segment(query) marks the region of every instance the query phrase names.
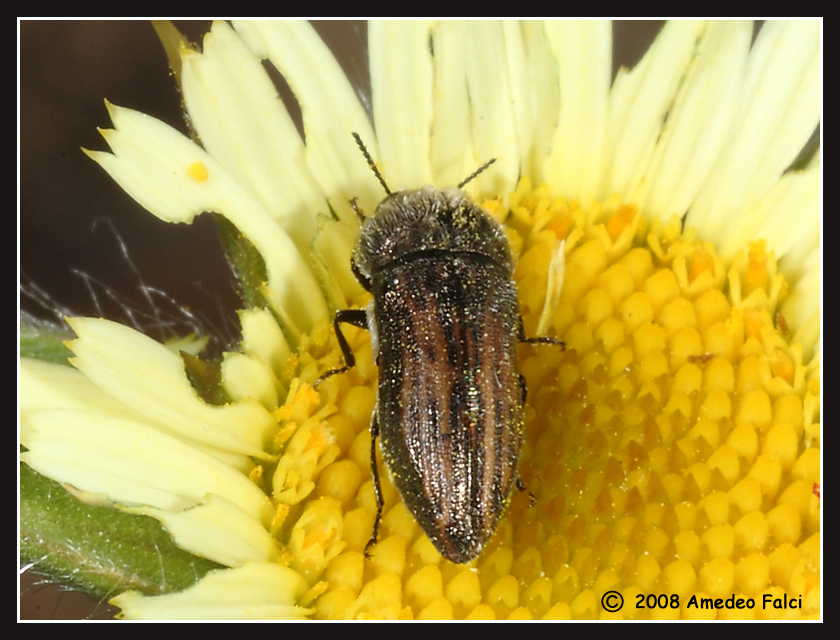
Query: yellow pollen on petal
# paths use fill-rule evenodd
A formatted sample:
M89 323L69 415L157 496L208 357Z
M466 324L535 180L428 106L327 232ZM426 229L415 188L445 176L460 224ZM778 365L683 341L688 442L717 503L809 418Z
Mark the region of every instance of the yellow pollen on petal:
M515 276L526 335L532 336L542 310L554 243L565 239L565 281L547 333L568 343L565 352L547 345L522 344L519 365L528 387L519 475L529 491L516 492L496 531L478 558L464 567L444 560L424 534L392 485L380 454L376 455L384 502L378 542L364 555L375 521L369 427L376 400L376 369L367 332L348 327L345 333L358 365L311 387L318 376L344 362L329 325L316 327L289 364L292 380L285 405L277 409L276 467L266 466L264 482L279 505L271 530L286 550L284 558L311 581L316 616L332 619L557 619L561 618L748 619L772 617L759 610L763 593L803 599L797 617L819 617L819 499L819 379L809 375L794 329L783 328L775 307L785 286L764 243L756 242L728 264L675 218L665 224L646 220L636 207L611 200L586 211L523 179L505 212L499 198L490 202L519 255ZM733 596L759 602L755 609L731 611L690 607L689 601ZM668 608L635 609L637 595L668 593ZM626 599L622 611L605 612L600 597L616 590ZM364 308L368 299L359 299L352 308Z
M189 176L197 182L205 182L209 177L209 173L207 168L202 162L198 161L190 165L187 171Z

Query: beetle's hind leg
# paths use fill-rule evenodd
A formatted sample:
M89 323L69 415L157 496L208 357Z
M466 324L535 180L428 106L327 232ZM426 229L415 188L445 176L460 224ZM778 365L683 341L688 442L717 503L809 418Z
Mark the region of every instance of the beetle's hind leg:
M337 311L333 324L336 336L345 362L345 366L328 370L317 379L314 384L315 389L324 380L337 374L344 373L355 365L355 357L347 341L340 328L340 323L349 324L364 329L368 329L367 320L367 316L365 310L357 309L347 309Z
M546 336L533 337L529 338L525 335L524 327L521 314L518 321L518 341L531 344L549 344L559 346L564 350L566 346L565 342L559 339Z
M561 340L547 336L528 338L525 334L524 327L521 314L518 321L518 341L531 344L547 344L561 347L561 350L565 350L567 344ZM536 498L533 492L529 491L522 481L518 476L515 483L519 491L528 491L530 498L530 506L533 507L536 502ZM520 373L519 377L522 396L522 404L524 405L527 399L527 384L525 378Z
M562 347L561 350L565 350L566 344L564 341L554 338L546 336L538 337L527 338L523 336L520 336L520 342L523 342L531 344L548 344Z
M519 491L528 491L530 498L530 507L534 506L536 502L536 496L529 490L527 488L519 476L516 477L516 486ZM520 373L519 377L522 396L522 404L525 404L527 397L527 386L525 378Z
M378 436L378 423L375 411L370 427L371 435L371 466L373 485L377 509L372 533L371 537L365 547L364 552L365 557L369 557L369 551L377 542L384 503L376 459L376 440Z
M526 337L522 317L523 316L519 315L517 333L519 342L523 342L531 344L549 344L559 346L565 351L566 343L559 339L546 336L534 337L530 338Z

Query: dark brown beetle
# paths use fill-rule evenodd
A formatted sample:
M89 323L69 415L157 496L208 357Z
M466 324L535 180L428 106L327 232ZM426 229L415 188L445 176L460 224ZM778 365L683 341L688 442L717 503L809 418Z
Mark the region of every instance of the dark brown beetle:
M518 481L517 470L521 446L525 387L517 366L517 343L525 340L513 276L514 263L506 235L501 226L460 189L493 162L487 163L454 189L440 190L429 187L391 193L357 134L353 135L387 194L371 217L365 218L353 204L363 221L351 263L353 273L374 298L366 310L339 310L333 323L347 366L326 372L318 381L349 369L356 361L339 327L343 322L370 330L379 372L378 399L371 427L371 457L378 512L368 549L377 538L383 503L375 457L375 438L381 437L384 457L398 491L428 537L445 558L460 564L474 559L492 535ZM553 338L535 338L526 341L563 345Z

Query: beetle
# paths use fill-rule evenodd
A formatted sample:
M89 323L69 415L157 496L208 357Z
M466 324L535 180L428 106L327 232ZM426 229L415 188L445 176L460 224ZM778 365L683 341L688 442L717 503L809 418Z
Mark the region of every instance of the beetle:
M461 189L494 161L488 162L453 189L439 190L431 187L391 192L357 133L354 138L387 195L369 218L351 203L362 223L351 261L352 273L373 298L366 309L340 310L333 323L346 366L325 372L316 383L355 366L355 358L339 326L346 323L369 330L379 371L377 402L371 425L371 461L377 513L366 555L378 536L383 504L376 459L376 439L380 437L384 459L400 495L429 539L446 559L463 564L476 557L493 533L518 481L518 460L521 447L526 386L517 365L517 344L522 341L564 345L557 338L525 338L513 276L514 262L504 228L470 199Z

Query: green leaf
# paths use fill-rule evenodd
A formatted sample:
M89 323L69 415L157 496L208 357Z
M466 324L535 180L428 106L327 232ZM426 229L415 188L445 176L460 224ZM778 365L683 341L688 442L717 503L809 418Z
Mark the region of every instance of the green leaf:
M127 514L113 509L83 504L57 483L40 475L25 464L20 463L21 492L20 497L20 542L21 566L31 565L31 570L99 597L112 596L132 588L151 595L186 589L211 570L220 567L216 563L196 557L176 547L170 536L157 521L149 517Z

